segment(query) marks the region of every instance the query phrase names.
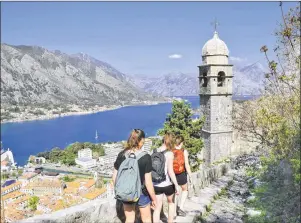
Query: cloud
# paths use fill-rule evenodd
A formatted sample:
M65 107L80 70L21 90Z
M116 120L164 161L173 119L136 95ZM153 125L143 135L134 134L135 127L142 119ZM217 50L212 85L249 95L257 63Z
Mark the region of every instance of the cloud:
M229 59L234 62L244 62L248 60L246 58L234 57L230 57Z
M182 58L182 55L180 54L174 54L167 56L171 59L178 59Z

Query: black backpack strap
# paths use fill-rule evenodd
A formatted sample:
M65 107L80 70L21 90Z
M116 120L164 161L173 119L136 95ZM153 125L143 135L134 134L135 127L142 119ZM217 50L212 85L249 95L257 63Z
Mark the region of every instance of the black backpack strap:
M152 151L155 153L157 153L157 148L156 148Z
M161 152L162 153L164 154L169 151L167 149Z

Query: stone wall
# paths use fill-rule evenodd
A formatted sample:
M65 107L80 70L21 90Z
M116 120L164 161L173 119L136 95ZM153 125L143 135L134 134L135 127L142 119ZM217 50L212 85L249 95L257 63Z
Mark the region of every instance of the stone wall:
M223 163L209 167L201 167L201 170L192 174L192 188L189 192L189 196L198 196L199 193L201 189L205 187L210 185L211 183L227 173L231 168L231 164L230 162L228 163Z
M20 221L18 223L98 223L112 222L121 223L117 216L116 209L116 203L115 199L102 199L88 202L49 214L37 216ZM201 189L211 184L211 183L227 173L227 172L231 167L231 163L224 163L209 167L202 167L201 170L192 174L192 178L193 186L189 192L189 196L198 196Z
M115 206L116 202L115 199L103 199L91 201L62 210L50 214L40 215L17 222L22 223L100 223L98 222L105 223L111 223L113 222L120 223L120 221L117 217Z

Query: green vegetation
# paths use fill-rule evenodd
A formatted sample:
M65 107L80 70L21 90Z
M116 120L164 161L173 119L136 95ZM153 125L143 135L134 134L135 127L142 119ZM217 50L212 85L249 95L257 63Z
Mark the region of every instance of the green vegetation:
M172 110L171 114L168 114L166 121L163 128L158 131L158 135L163 136L167 132L173 133L175 134L179 134L183 136L185 140L184 145L185 149L187 149L189 153L189 158L191 166L192 171L195 171L199 169L199 165L203 162L198 157L198 155L201 151L203 147L203 142L201 138L201 131L200 131L202 127L203 121L202 119L192 120L193 113L190 104L186 103L183 101L174 101L172 105ZM161 144L161 140L155 139L153 142L153 148L157 147Z
M93 154L93 158L98 158L105 155L104 147L100 144L94 144L89 142L81 143L77 142L72 144L71 144L64 149L62 149L58 147L53 148L51 151L47 151L43 152L37 154L38 157L43 157L53 163L61 163L69 166L74 165L75 165L75 159L78 155L78 151L85 148L89 148L91 149Z
M18 169L18 176L21 176L23 173L23 169Z
M29 203L28 204L29 208L33 211L37 210L37 205L39 201L39 197L35 196L33 196L29 198Z
M67 175L61 178L61 180L63 180L65 182L71 182L75 180L76 178L75 177L71 177Z
M264 95L257 100L245 102L241 104L241 109L236 113L235 127L248 139L253 142L255 141L259 143L259 147L262 154L261 160L262 168L260 169L248 170L248 174L256 177L264 183L253 191L258 199L248 205L263 212L263 215L254 219L248 219L248 222L300 222L300 141L300 66L301 62L300 51L300 23L301 19L299 5L291 9L284 15L282 7L282 3L280 3L283 20L275 34L277 40L276 47L271 51L275 52L277 61L270 60L268 47L264 46L260 49L267 59L269 71L266 75L266 82Z
M5 181L5 180L9 178L9 174L7 173L1 173L1 180Z

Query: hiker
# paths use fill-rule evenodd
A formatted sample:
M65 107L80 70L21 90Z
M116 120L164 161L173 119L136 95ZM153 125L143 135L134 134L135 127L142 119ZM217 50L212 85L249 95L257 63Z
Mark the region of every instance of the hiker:
M179 189L175 174L173 170L173 162L174 156L172 152L174 145L174 138L172 134L168 133L163 137L163 145L158 148L153 150L152 159L152 165L153 169L152 174L152 178L157 199L157 204L154 210L153 217L153 222L156 223L160 222L160 213L162 208L163 202L163 194L165 194L167 198L168 204L168 222L172 223L174 219L174 209L175 211L174 197L175 193L178 193Z
M175 171L177 181L180 186L182 190L180 198L180 204L176 209L177 216L186 216L186 212L183 211L184 206L186 199L188 195L188 178L191 184L191 171L188 158L188 151L183 148L184 141L184 137L180 135L177 135L175 141L175 149L173 149L174 159L173 165L174 173Z
M125 213L126 223L133 223L135 220L135 208L138 204L142 222L147 223L151 223L151 205L154 209L156 206L156 198L151 176L152 166L151 156L147 152L140 150L143 146L145 138L145 133L139 129L134 129L131 133L124 150L118 154L117 158L114 164L113 180L115 188L115 198L123 203L124 213Z

